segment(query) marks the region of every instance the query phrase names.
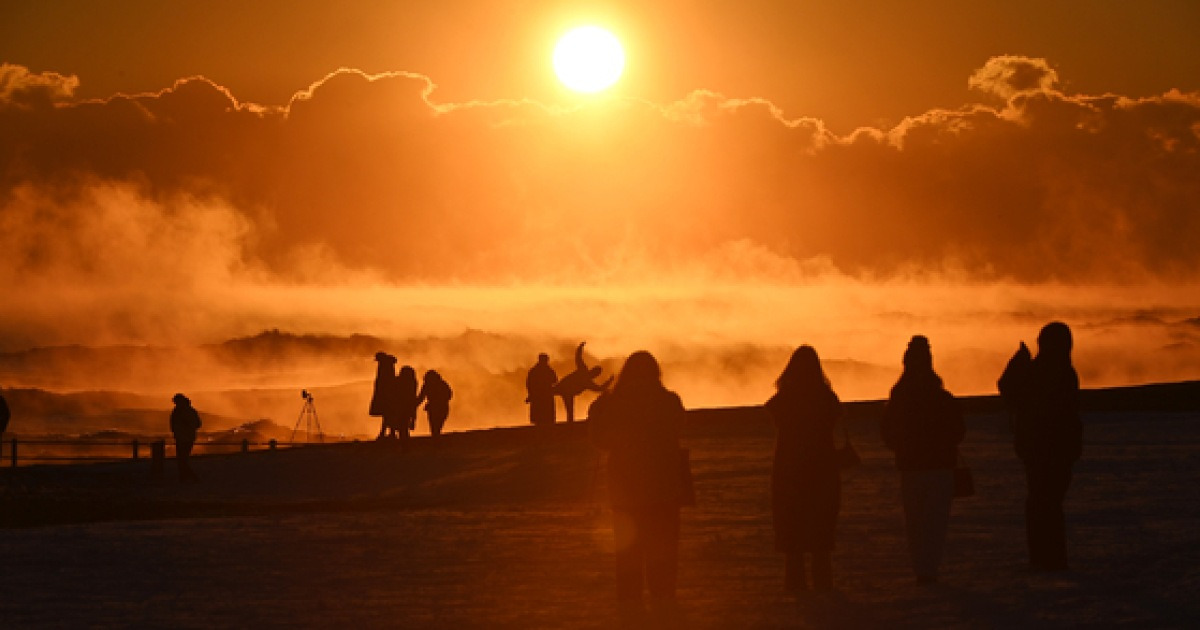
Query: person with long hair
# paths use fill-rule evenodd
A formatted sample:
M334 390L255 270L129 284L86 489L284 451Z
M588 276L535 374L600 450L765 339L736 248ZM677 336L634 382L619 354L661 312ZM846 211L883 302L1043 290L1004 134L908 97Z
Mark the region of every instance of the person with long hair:
M1082 452L1082 425L1079 406L1079 380L1071 358L1073 342L1070 328L1063 322L1052 322L1043 327L1038 336L1038 354L1033 358L1023 341L1001 376L998 385L1003 400L1010 411L1015 450L1024 467L1027 481L1026 516L1027 539L1031 569L1038 571L1062 571L1068 569L1063 503L1072 478L1072 469Z
M832 586L831 552L834 546L836 520L840 508L841 482L834 436L834 427L842 415L841 404L822 368L819 358L814 348L804 344L794 352L776 383L777 392L766 402L765 408L773 418L776 429L776 441L771 481L772 510L776 549L785 554L785 589L792 593L810 588L805 564L807 556L811 566L811 587L816 590L830 590Z
M882 440L895 454L895 464L901 475L901 491L908 548L918 583L936 583L948 527L954 488L954 470L958 458L957 448L965 433L962 412L954 396L944 388L942 380L934 370L930 346L927 337L918 335L912 337L903 356L903 372L891 390L881 425Z
M453 394L451 387L436 370L428 370L425 375L413 409L424 401L431 437L436 440L440 436L449 414L449 403Z
M611 392L602 394L588 409L592 444L608 454L607 473L615 543L617 596L624 611L641 610L644 583L648 589L653 609L669 609L674 603L677 580L677 552L680 528L680 509L685 499L681 470L680 434L685 414L681 398L663 385L659 363L648 351L637 351L627 359Z
M395 390L396 404L399 414L395 420L395 431L397 436L403 443L407 443L410 433L415 427L417 411L418 384L415 371L412 366L406 365L401 367L395 381Z

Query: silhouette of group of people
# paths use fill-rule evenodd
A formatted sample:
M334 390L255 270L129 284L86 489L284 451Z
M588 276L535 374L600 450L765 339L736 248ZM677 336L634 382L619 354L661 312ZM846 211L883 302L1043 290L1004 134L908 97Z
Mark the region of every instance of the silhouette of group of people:
M575 370L559 380L544 352L525 379L531 424L542 427L555 424L555 396L562 397L568 422L574 422L574 399L585 391L600 392L588 409L590 439L607 457L609 501L613 516L617 594L623 610L642 611L643 588L648 589L653 610L673 608L677 581L681 507L689 503L690 483L686 450L679 445L686 411L680 397L663 385L660 363L647 351L634 352L625 361L618 376L597 384L602 369L584 362L584 341L575 349ZM832 554L841 502L841 464L834 435L844 413L815 349L805 344L794 351L776 382L776 391L764 405L777 430L770 486L775 548L784 555L784 588L789 592L832 589ZM1023 463L1027 485L1025 509L1030 568L1037 571L1060 571L1068 569L1063 504L1082 445L1078 376L1071 361L1072 335L1068 325L1054 321L1040 330L1036 357L1023 342L1004 368L997 385L1010 415L1015 452ZM913 335L902 356L902 373L891 389L879 425L881 440L892 451L900 479L900 498L911 565L918 583L936 583L949 523L959 446L966 434L962 409L935 370L929 339ZM451 387L434 369L426 372L419 389L414 368L405 365L396 373L397 357L380 351L369 414L383 418L378 439L406 440L416 425L417 408L424 402L432 437L439 436L450 411ZM187 397L176 393L170 423L176 442L180 480L195 481L188 459L201 421ZM0 433L6 428L7 408L0 397Z
M556 420L555 395L562 399L567 422L571 423L575 421L574 408L574 399L586 391L606 392L613 380L612 376L599 385L595 382L603 370L599 365L588 368L583 355L586 342L581 342L575 350L575 369L561 379L557 379L557 374L549 364L549 356L544 353L539 354L538 362L529 370L526 381L527 396L526 401L529 406L530 422L536 426L552 426Z
M686 457L681 457L680 436L685 411L679 396L664 387L659 365L651 353L640 351L628 356L610 392L605 386L588 411L591 442L608 456L607 474L615 544L617 594L623 610L641 611L644 586L650 593L651 610L674 607L681 508L686 502ZM784 554L784 588L790 592L832 589L832 555L841 500L841 475L834 430L844 413L814 348L805 344L794 352L776 382L776 393L763 405L777 428L770 487L776 549ZM1071 361L1072 334L1065 324L1053 321L1040 331L1036 357L1022 344L1001 375L998 386L1011 416L1015 450L1024 465L1027 482L1026 521L1031 570L1040 571L1067 570L1063 501L1082 447L1078 378ZM893 453L898 472L907 546L917 583L936 583L949 524L959 446L966 435L962 410L935 370L929 339L919 335L911 337L902 359L902 373L891 390L879 426L882 441ZM545 408L553 375L543 354L529 376L531 419L537 424L554 418Z
M431 436L435 439L441 435L450 411L449 404L454 392L446 381L435 369L426 371L419 389L415 369L407 364L396 371L397 357L379 351L375 356L377 368L373 392L369 407L369 415L381 418L381 426L377 440L395 439L405 444L416 426L418 408L424 403Z

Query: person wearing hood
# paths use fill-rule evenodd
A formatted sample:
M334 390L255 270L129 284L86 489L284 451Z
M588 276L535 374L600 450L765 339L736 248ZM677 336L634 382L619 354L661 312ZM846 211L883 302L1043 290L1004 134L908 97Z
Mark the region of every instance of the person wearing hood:
M900 473L901 491L907 542L913 567L918 583L927 584L936 582L947 532L954 490L954 469L957 463L957 448L965 433L963 416L957 400L944 388L942 380L934 370L930 346L926 336L913 336L903 356L903 372L891 390L881 424L883 442L895 455L895 464Z
M1023 464L1027 482L1027 496L1025 506L1027 538L1030 566L1034 571L1063 571L1068 569L1063 503L1072 478L1072 469L1082 452L1082 427L1079 402L1079 380L1071 359L1073 341L1070 328L1063 322L1052 322L1043 327L1038 336L1038 354L1033 358L1023 341L1008 363L998 382L1000 394L1010 414L1015 451Z
M525 401L529 406L530 423L536 426L548 426L555 424L556 414L554 397L555 393L555 386L558 382L557 375L549 363L549 356L545 352L538 355L538 362L528 371L526 382L527 396Z
M403 413L399 403L396 368L397 360L395 356L382 352L377 352L375 358L377 369L372 396L369 407L369 415L381 418L381 427L377 440L381 440L388 436L396 437L397 427L401 420Z

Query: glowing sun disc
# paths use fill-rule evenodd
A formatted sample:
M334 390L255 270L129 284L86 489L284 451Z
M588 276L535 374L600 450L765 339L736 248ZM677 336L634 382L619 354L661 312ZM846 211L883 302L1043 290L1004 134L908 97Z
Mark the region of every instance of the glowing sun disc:
M560 38L553 53L553 65L557 76L566 87L579 92L594 93L612 86L621 76L625 62L624 52L618 40L610 31L594 26L582 26L569 31Z

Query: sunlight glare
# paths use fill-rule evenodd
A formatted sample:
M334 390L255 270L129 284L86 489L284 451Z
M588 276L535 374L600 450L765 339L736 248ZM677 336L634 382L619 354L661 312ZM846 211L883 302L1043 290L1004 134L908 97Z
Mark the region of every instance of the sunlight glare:
M559 39L553 54L553 64L556 74L562 83L571 90L586 93L595 93L612 86L620 77L624 68L625 56L621 44L611 32L596 26L584 26L570 30Z

